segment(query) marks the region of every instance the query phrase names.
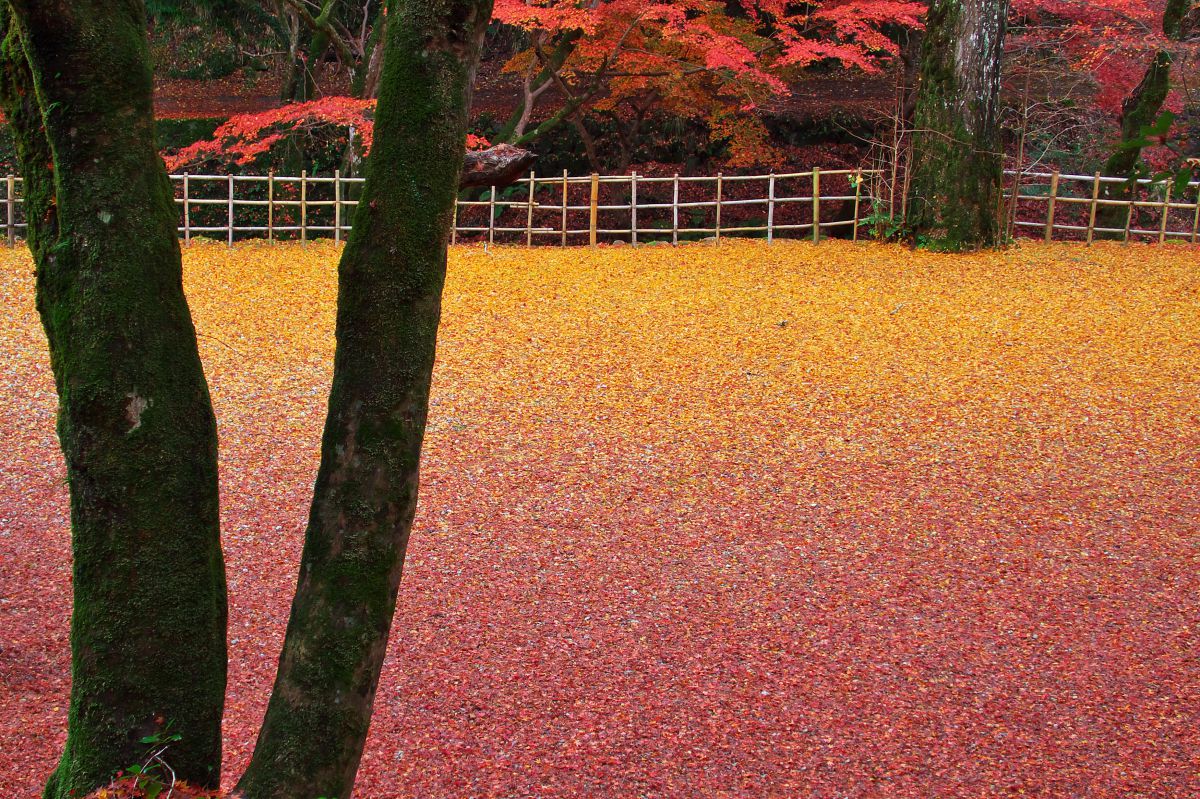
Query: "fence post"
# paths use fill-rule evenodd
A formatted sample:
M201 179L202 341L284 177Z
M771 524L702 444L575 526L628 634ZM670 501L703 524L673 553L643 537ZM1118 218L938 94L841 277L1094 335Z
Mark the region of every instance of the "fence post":
M723 196L723 174L718 172L716 180L715 226L715 238L719 243L721 231L722 200Z
M1132 221L1136 206L1138 191L1140 185L1135 178L1133 184L1132 194L1129 201L1126 224L1123 239L1124 243L1128 243L1130 238L1132 227Z
M495 185L490 187L488 214L489 214L488 227L488 242L489 246L494 243L495 221L495 215L496 201L495 203L496 189Z
M453 206L452 217L451 245L456 245L457 241L458 220L459 202L457 194L456 193L455 201Z
M532 169L529 177L529 184L527 208L526 246L532 246L533 217L535 202L535 190L536 182L535 171Z
M268 177L268 239L269 243L274 243L274 187L275 175L273 170L269 170Z
M1200 188L1198 188L1196 205L1191 238L1191 243L1195 244L1200 238Z
M1087 232L1087 244L1089 245L1093 242L1097 212L1101 181L1101 176L1100 172L1096 172L1094 178L1092 195L1090 207L1089 222Z
M679 194L680 186L679 173L674 173L673 190L672 213L673 220L672 225L672 241L673 245L678 245L679 221Z
M228 204L227 233L227 246L232 246L234 239L234 175L228 175Z
M813 217L812 230L812 240L814 244L819 243L820 239L820 168L814 168L812 172L812 213Z
M1165 197L1163 205L1163 210L1159 236L1159 244L1165 243L1169 215L1173 183L1169 182L1166 185Z
M10 173L7 177L7 192L6 196L7 218L7 237L9 248L15 247L15 176Z
M638 197L637 193L638 179L637 172L633 171L631 177L631 244L636 245L638 242L638 220L637 209Z
M300 204L301 215L300 219L301 235L302 244L307 241L307 170L302 170L300 182L301 184L300 189L301 193Z
M596 246L597 242L598 212L599 188L599 177L597 173L592 173L591 178L590 208L589 211L589 236L590 246Z
M857 242L859 233L859 222L863 177L861 168L855 172L855 190L852 241Z
M1047 219L1044 231L1044 239L1045 243L1051 243L1053 236L1055 208L1059 186L1060 176L1060 171L1056 168L1052 174L1048 208Z
M183 178L183 220L185 244L190 246L190 174L185 172Z
M569 182L568 171L564 168L562 183L562 223L561 246L565 247L567 243L568 233L568 210Z
M335 216L334 225L335 243L340 242L341 238L341 224L342 204L341 199L342 195L341 186L341 175L340 170L335 170L334 181L335 205L334 203Z
M774 235L773 231L774 223L776 180L776 175L772 172L769 176L768 189L767 228L767 240L768 244L773 243Z

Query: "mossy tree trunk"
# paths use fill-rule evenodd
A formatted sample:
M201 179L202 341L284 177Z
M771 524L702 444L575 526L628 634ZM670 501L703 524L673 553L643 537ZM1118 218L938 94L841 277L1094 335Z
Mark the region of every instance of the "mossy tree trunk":
M463 161L469 98L492 0L393 0L390 9L372 155L366 167L366 184L340 264L334 376L315 492L292 610L274 689L251 763L237 790L250 799L349 797L364 745L385 652L417 496L419 456L424 432L455 196Z
M226 675L226 594L219 536L215 422L184 294L172 189L154 144L150 69L143 4L124 0L11 0L6 17L4 100L16 131L25 174L36 268L36 300L46 333L59 397L58 432L66 462L71 508L73 556L72 679L66 748L45 792L50 797L82 796L143 757L148 746L140 740L169 728L183 737L164 754L180 779L217 786L221 759L220 731Z
M1170 90L1173 57L1169 50L1161 49L1154 53L1141 80L1122 104L1118 145L1104 164L1103 172L1106 176L1136 178L1137 168L1141 159L1143 131L1154 124L1159 116ZM1191 0L1168 0L1163 16L1163 32L1168 39L1178 40L1182 33L1184 20L1191 6ZM1131 210L1127 207L1105 205L1100 208L1097 219L1097 227L1125 230ZM1133 185L1129 183L1104 184L1102 198L1112 200L1128 200L1134 198ZM1100 234L1106 237L1123 238L1123 233Z
M916 102L908 204L910 229L933 247L952 250L991 246L999 243L1001 232L998 203L1002 183L1003 157L998 121L998 104L1008 0L931 0L923 42Z

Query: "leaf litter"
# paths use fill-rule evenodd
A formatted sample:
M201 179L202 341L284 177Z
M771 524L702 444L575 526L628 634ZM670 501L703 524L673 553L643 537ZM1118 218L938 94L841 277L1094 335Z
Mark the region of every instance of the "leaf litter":
M998 253L951 257L876 245L741 242L678 247L452 250L418 512L390 648L356 795L363 797L992 797L1167 797L1200 793L1200 664L1195 655L1200 586L1200 279L1192 247L1032 245ZM185 250L186 282L220 426L224 537L231 595L226 774L234 777L246 763L268 695L295 577L331 373L337 251L333 245L198 244ZM0 609L4 772L12 795L35 795L63 740L68 679L69 552L67 498L53 428L55 393L36 313L28 254L0 252L0 381L6 401L0 414Z

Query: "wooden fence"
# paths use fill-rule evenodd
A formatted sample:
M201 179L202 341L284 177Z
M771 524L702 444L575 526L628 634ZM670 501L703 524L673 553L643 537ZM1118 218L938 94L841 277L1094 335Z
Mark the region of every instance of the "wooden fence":
M1106 177L1098 173L1091 175L1073 175L1054 172L1022 173L1017 184L1017 203L1011 206L1015 230L1047 242L1058 239L1082 240L1091 243L1097 236L1128 241L1138 239L1163 243L1170 239L1197 243L1200 239L1200 182L1190 181L1181 196L1173 197L1173 182ZM1102 211L1114 208L1122 224L1117 227L1100 225ZM1113 193L1128 195L1114 198ZM1011 190L1005 197L1011 202Z
M571 245L621 241L629 243L670 242L738 236L808 238L815 242L834 235L855 241L885 227L890 214L882 187L883 175L877 170L814 170L762 175L668 176L540 176L533 174L508 187L477 192L471 199L460 199L455 210L453 241ZM1068 239L1090 242L1099 237L1133 240L1200 240L1200 182L1189 182L1184 197L1173 197L1170 184L1105 177L1039 172L1008 175L1006 199L1014 234L1048 241ZM345 239L364 179L335 175L270 175L171 175L180 214L179 233L186 243L199 236L230 243L253 238L273 240ZM5 182L6 234L11 247L25 232L21 178L9 174ZM1124 208L1122 227L1103 226L1106 208Z

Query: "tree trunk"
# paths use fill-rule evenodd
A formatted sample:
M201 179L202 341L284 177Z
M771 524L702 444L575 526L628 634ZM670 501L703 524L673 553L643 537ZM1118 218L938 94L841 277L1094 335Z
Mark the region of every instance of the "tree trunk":
M532 142L534 138L526 138L527 129L538 100L544 92L555 84L554 72L558 71L573 52L578 41L582 36L582 30L573 30L563 34L545 61L528 76L522 103L519 107L515 108L509 119L496 135L495 140L506 143L516 144ZM538 135L543 135L556 127L560 120L551 126L539 129Z
M356 96L372 100L378 96L379 83L382 72L386 38L387 15L379 14L367 43L368 54L366 70L361 71L362 79L361 84L355 91Z
M1137 167L1141 159L1142 148L1137 142L1141 141L1144 129L1153 125L1158 118L1170 90L1171 52L1161 48L1153 55L1141 80L1122 104L1120 140L1117 147L1106 161L1102 171L1107 176L1135 178ZM1170 39L1180 39L1184 20L1190 9L1190 0L1168 0L1163 19L1163 32ZM1124 230L1131 210L1125 207L1104 205L1099 209L1097 227ZM1102 195L1104 199L1126 200L1135 199L1131 183L1104 184ZM1123 238L1123 234L1107 233L1102 237Z
M366 166L367 180L340 268L335 368L318 475L297 588L274 689L251 763L237 790L251 799L324 796L349 798L364 744L385 652L417 496L419 455L424 432L453 207L463 161L469 99L479 52L491 9L491 0L398 0L390 9L373 153Z
M1122 105L1121 134L1118 147L1106 161L1103 168L1104 175L1130 178L1128 182L1103 184L1102 198L1112 200L1130 200L1135 198L1134 183L1142 149L1136 142L1142 138L1142 130L1155 122L1166 99L1170 85L1171 54L1164 50L1155 52L1142 79ZM1098 211L1097 227L1113 230L1124 230L1132 212L1131 207L1103 205ZM1100 233L1101 238L1124 238L1124 233Z
M25 174L37 275L35 294L47 337L59 398L58 431L66 462L71 506L73 555L72 676L66 749L45 790L48 797L82 796L144 757L149 745L141 740L168 730L181 736L163 755L180 778L205 786L218 786L221 757L220 731L226 676L226 594L219 536L215 423L182 284L173 193L154 145L150 69L142 4L113 0L13 0L5 43L4 94Z
M1003 162L997 111L1008 0L931 0L924 39L914 122L908 224L915 234L935 248L954 250L996 245L1000 240L999 207Z

